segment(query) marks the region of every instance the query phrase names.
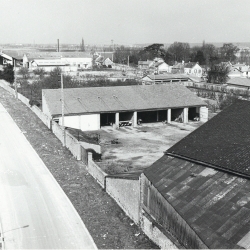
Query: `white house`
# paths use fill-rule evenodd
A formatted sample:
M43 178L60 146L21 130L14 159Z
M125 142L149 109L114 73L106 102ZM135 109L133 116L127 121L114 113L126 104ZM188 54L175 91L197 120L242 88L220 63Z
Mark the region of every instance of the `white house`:
M190 75L200 77L202 77L202 68L198 63L188 62L190 63L185 63L184 66L184 73Z

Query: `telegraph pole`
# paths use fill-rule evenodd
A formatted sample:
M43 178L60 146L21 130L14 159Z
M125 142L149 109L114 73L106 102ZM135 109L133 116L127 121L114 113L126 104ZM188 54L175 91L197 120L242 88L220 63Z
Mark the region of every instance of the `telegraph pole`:
M62 117L62 121L63 137L63 146L65 146L65 133L64 118L64 95L63 80L63 73L61 73L61 105Z

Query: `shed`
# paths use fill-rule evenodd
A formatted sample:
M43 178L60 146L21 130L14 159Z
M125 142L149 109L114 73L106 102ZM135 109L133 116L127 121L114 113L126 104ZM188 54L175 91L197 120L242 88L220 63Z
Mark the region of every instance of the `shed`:
M182 122L186 123L198 115L203 122L207 121L207 104L200 99L195 94L185 87L177 84L171 84L167 85L158 85L144 86L140 85L128 86L106 87L74 88L64 89L64 104L65 126L85 130L98 130L102 126L114 124L119 127L123 121L130 125L136 126L139 119L144 123L151 122L159 122L166 121L170 123L176 119L181 117ZM57 119L61 123L62 110L61 93L61 89L44 89L42 95L42 102L43 112L53 119Z

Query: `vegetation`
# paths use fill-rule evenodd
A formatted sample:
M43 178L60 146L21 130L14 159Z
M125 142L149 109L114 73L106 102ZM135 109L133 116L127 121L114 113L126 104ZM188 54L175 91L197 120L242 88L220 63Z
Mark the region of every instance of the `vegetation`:
M157 57L161 57L168 64L172 65L176 62L180 62L183 60L186 62L190 61L193 62L197 62L201 65L208 67L208 68L215 64L219 64L221 62L235 62L236 58L235 54L239 49L231 43L225 43L221 48L217 48L212 44L206 44L205 42L200 46L196 46L191 48L188 43L175 42L165 49L163 44L153 44L141 49L136 49L124 46L116 47L114 55L114 62L117 63L127 64L129 57L129 63L137 65L139 60L151 60Z
M20 87L18 91L31 100L35 100L40 101L42 98L42 89L56 89L61 88L61 68L56 68L50 72L48 76L41 77L37 80L34 80L30 85L26 79L19 80ZM120 80L116 81L110 81L104 78L105 77L93 78L87 77L86 80L76 80L68 75L63 75L63 82L64 88L74 88L93 87L116 86L121 86L136 85L139 83L135 80L127 80L124 82Z
M230 71L230 69L228 65L221 63L220 64L216 64L212 65L208 72L207 79L208 77L208 82L212 83L221 84L225 84L228 80L229 79L228 75Z
M0 79L4 79L6 81L10 83L13 83L14 81L14 73L13 66L8 64L5 66L4 67L3 71L0 71Z
M23 79L27 79L29 75L29 69L25 67L21 67L18 71L18 74L22 75Z

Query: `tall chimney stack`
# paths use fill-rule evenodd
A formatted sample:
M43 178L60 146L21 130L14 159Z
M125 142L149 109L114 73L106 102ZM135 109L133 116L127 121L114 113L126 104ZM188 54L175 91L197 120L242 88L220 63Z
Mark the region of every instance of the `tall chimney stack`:
M57 39L57 52L59 52L59 39Z

